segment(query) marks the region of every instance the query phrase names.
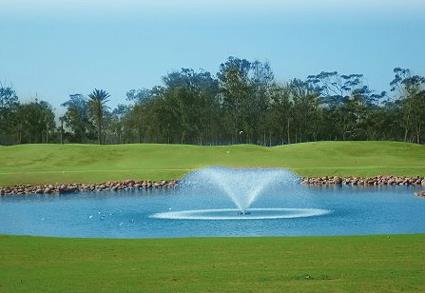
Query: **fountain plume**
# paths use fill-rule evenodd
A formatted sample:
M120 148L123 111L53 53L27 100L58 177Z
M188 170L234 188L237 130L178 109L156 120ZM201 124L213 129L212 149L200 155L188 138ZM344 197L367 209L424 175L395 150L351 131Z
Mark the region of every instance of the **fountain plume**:
M258 197L262 195L265 189L274 184L293 184L299 180L296 175L289 171L281 169L240 169L217 167L210 167L212 168L201 169L190 174L183 180L186 185L193 185L202 184L203 188L209 185L221 189L232 201L241 213L241 214L245 214Z

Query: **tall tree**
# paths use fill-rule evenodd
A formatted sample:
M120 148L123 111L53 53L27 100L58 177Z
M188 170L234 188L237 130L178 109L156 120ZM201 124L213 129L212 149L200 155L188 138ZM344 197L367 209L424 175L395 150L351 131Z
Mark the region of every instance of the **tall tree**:
M19 104L18 98L13 88L9 86L5 86L0 82L0 144L5 143L12 143L16 140L13 139L14 126L16 123L17 116L16 115Z
M97 129L98 139L98 144L102 144L103 139L102 138L102 129L105 112L108 108L106 104L109 100L110 95L107 91L100 89L96 89L88 95L89 99L89 106L90 114L95 123Z
M89 105L87 99L81 94L73 94L69 96L69 100L61 105L67 108L63 118L66 126L68 128L71 130L71 138L73 142L84 143L87 138L92 138L94 128L90 120Z
M125 114L126 119L125 119L128 124L136 131L136 135L139 143L142 143L143 139L144 125L145 118L145 114L147 106L151 100L153 95L153 90L144 88L140 89L133 89L129 90L126 94L127 100L133 103Z
M223 109L226 128L231 137L231 143L237 143L248 140L246 126L247 109L249 109L249 100L252 95L252 84L250 78L251 62L245 59L241 59L234 57L229 57L226 62L221 64L219 72L217 74L219 81Z
M271 130L276 141L281 144L289 144L291 141L291 126L293 117L290 112L293 112L293 102L291 99L291 92L290 85L286 84L282 85L274 84L271 90L271 95L269 107L267 114L267 127ZM269 143L270 145L273 143Z
M16 127L17 131L18 143L50 143L50 137L55 129L55 122L54 120L55 116L52 107L46 102L35 99L35 101L26 103L19 105L17 112L17 122Z
M307 78L307 83L317 91L320 95L322 103L327 105L332 108L343 103L344 99L351 95L352 91L362 85L363 74L344 74L340 75L337 71L329 72L323 71L316 75L309 75Z
M294 79L289 84L291 97L294 104L293 123L294 132L295 132L294 142L302 142L318 140L318 120L320 119L319 96L316 90L308 83L298 79Z
M120 104L115 108L114 108L110 114L110 123L109 123L111 131L111 134L116 137L119 144L123 143L123 138L125 129L125 124L124 122L126 114L129 112L129 107L125 105L121 104Z
M425 77L417 75L412 75L409 69L405 69L397 67L393 71L395 76L392 82L390 83L392 92L397 92L399 98L397 102L401 109L402 115L402 122L404 129L404 141L413 140L420 144L425 127L425 99L424 95L425 91Z

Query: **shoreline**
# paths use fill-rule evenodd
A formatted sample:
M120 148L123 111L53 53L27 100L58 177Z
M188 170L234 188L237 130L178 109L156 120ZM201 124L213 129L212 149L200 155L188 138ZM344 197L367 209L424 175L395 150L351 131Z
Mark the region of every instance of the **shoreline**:
M101 183L83 184L85 183L57 184L46 184L36 185L24 184L12 186L6 186L0 187L0 196L31 195L42 194L57 195L70 193L87 192L94 192L111 191L115 192L127 190L139 190L162 189L172 189L176 187L178 183L178 180L161 180L157 181L145 180L125 180L121 181L109 181Z
M41 184L37 185L25 184L10 186L0 186L0 196L38 195L36 194L58 195L62 194L83 192L122 191L127 191L159 189L174 189L179 183L179 179L169 180L160 180L156 181L148 180L130 180L110 181L99 183L83 184L85 183L57 184ZM421 186L425 188L425 178L420 176L411 177L407 176L377 176L371 177L341 176L323 176L321 177L300 177L300 184L311 186L334 186L341 185L374 187L385 186ZM425 197L425 190L414 193L418 196Z
M359 176L333 176L311 177L301 177L301 184L308 185L313 185L317 186L322 185L341 185L364 186L382 186L386 185L395 186L421 186L425 187L425 178L420 176L394 176L388 175L390 176L357 177Z
M335 176L326 176L322 177L301 177L301 184L311 186L315 186L319 187L324 186L340 186L344 185L353 186L373 187L388 186L415 186L417 187L422 186L424 190L418 191L414 193L416 196L425 198L425 182L425 178L420 176L413 177L405 176L385 176L363 177L349 176L345 177Z

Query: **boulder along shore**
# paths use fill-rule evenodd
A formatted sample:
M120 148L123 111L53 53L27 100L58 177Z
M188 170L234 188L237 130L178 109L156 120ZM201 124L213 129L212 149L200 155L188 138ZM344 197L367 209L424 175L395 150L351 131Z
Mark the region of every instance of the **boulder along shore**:
M110 181L102 183L92 184L78 184L80 183L64 184L28 185L18 185L7 187L0 187L0 195L18 195L41 194L61 194L83 192L119 191L143 190L160 189L170 189L175 188L178 183L178 180L164 180L158 181L136 180L127 180L123 181Z
M342 177L336 176L332 177L328 176L322 177L304 177L301 179L301 183L307 185L347 185L358 186L356 185L373 186L393 185L408 186L413 185L420 186L425 186L425 178L417 176L418 177L392 176L386 176L364 177L353 177L355 176Z
M0 196L15 195L46 194L56 195L54 194L60 194L84 192L119 191L150 190L153 189L174 189L178 184L179 180L162 180L158 181L140 180L126 180L122 181L108 181L103 183L89 184L71 183L73 184L60 184L30 185L26 184L20 185L0 187ZM422 186L425 188L425 177L388 176L360 177L350 176L346 177L334 176L325 176L323 177L302 177L299 182L304 185L319 186L332 186L339 185L362 186ZM425 190L414 193L419 196L425 197Z
M363 186L421 186L425 188L425 178L418 176L414 177L398 176L386 176L364 177L360 177L350 176L346 177L332 176L334 177L327 176L322 177L303 177L301 180L301 184L315 186L325 186L340 185ZM415 192L416 196L425 197L425 190L421 191Z

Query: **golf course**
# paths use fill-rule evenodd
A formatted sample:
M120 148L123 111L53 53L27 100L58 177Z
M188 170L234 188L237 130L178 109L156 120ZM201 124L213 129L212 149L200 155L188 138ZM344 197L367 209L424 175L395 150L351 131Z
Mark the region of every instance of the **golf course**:
M77 182L82 183L93 183L111 180L136 179L153 180L178 179L194 169L211 166L242 167L264 167L287 168L301 176L373 176L380 175L425 176L425 147L421 145L396 142L372 142L323 142L296 144L272 147L266 147L251 145L212 146L144 144L114 145L58 145L52 144L0 146L0 185L67 183Z
M185 238L165 239L95 239L10 236L0 236L0 292L218 292L287 292L419 292L425 290L425 234L406 235L343 236L321 237ZM395 142L319 142L274 147L270 148L251 145L218 146L166 145L141 144L127 145L24 145L0 147L0 185L82 182L97 182L127 179L177 179L194 169L211 166L246 167L286 167L301 176L327 176L340 175L371 176L380 175L425 176L425 146Z
M425 1L307 0L65 0L0 0L0 293L154 293L159 292L346 293L425 293Z

